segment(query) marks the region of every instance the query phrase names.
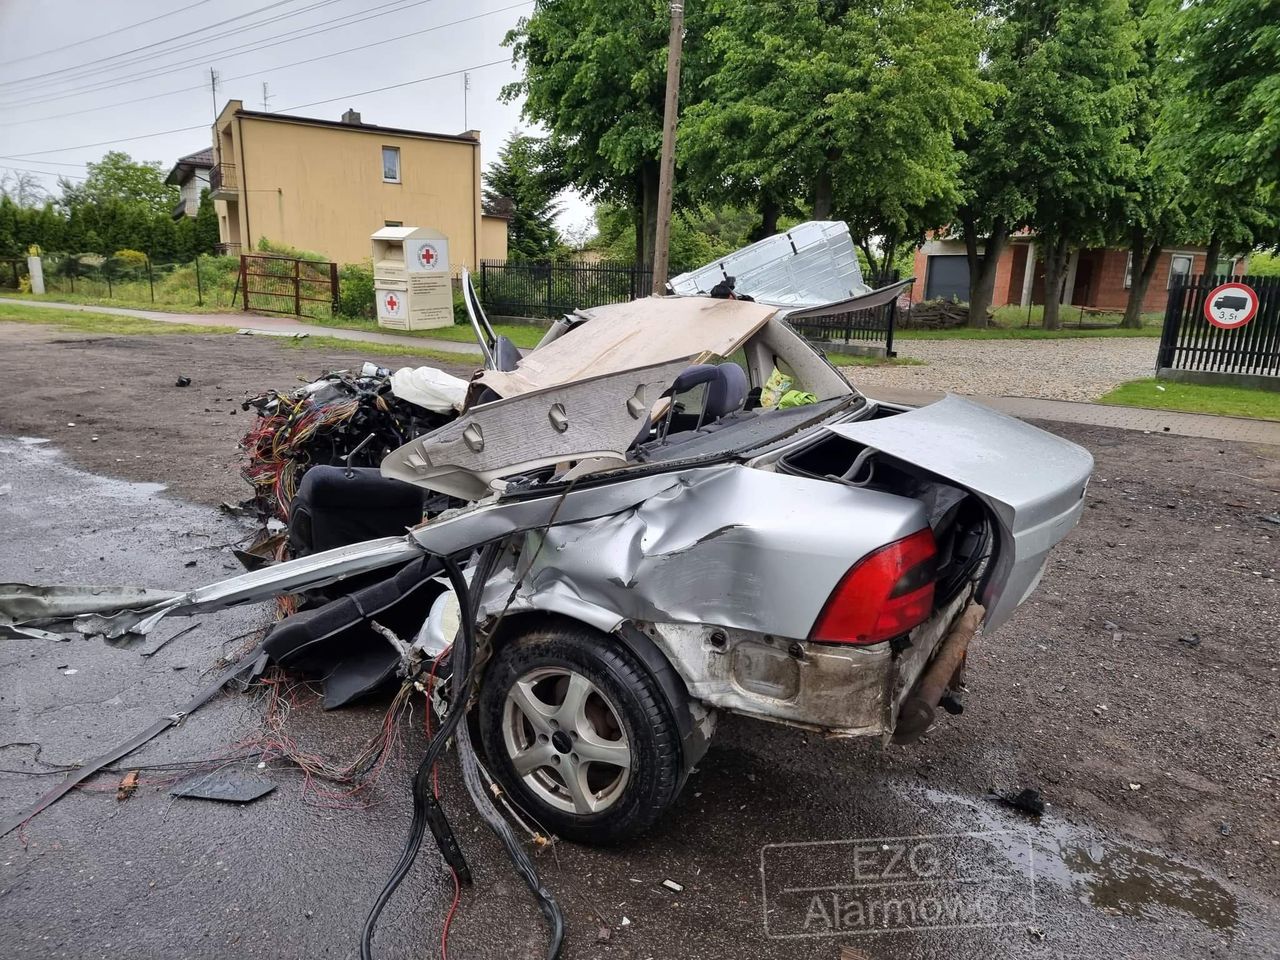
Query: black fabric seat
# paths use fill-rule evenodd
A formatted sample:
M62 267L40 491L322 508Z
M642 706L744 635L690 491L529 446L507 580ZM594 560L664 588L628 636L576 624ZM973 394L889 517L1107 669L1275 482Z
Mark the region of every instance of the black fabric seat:
M382 476L377 468L348 468L332 466L314 466L305 474L290 507L289 544L293 556L298 557L361 541L399 534L422 521L425 491L416 486Z
M358 590L351 591L323 605L295 613L273 625L264 639L263 648L275 664L323 684L325 709L333 709L369 693L393 679L399 663L399 653L368 624L373 618L407 642L412 641L442 587L435 579L442 569L438 560L424 556L403 566L393 575Z

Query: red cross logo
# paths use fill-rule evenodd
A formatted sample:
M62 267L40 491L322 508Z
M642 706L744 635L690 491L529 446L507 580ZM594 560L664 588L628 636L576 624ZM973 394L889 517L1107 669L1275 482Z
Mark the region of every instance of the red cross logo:
M397 311L400 303L394 294L390 294L386 297L385 304L388 312L393 313Z
M424 244L419 251L419 258L424 267L430 268L435 264L438 255L432 246Z

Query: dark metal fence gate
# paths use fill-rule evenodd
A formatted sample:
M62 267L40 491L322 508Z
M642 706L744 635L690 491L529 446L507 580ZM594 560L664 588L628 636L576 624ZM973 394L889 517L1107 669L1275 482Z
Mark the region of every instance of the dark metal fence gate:
M480 263L477 294L490 315L555 319L574 309L628 301L649 295L652 285L652 267L610 262L585 263L571 262L523 261L516 262L487 260Z
M1171 379L1252 386L1280 391L1280 277L1239 277L1204 275L1175 280L1169 292L1157 363L1157 375ZM1246 284L1254 290L1258 299L1257 311L1250 322L1234 329L1224 329L1210 323L1205 315L1205 304L1211 291L1228 282Z
M240 262L240 288L243 292L243 309L303 316L309 309L313 314L318 310L335 316L338 311L339 291L338 268L335 262L305 260L268 254L241 255Z

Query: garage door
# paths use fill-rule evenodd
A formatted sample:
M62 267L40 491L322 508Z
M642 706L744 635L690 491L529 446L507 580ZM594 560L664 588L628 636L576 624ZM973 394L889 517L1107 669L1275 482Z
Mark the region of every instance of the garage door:
M933 255L928 257L927 265L925 299L953 300L967 302L969 294L969 270L967 257L963 255Z

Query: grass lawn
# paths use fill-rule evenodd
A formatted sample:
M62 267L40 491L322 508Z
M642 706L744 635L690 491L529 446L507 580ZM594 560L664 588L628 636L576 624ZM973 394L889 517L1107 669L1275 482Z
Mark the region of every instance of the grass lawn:
M26 307L0 300L0 321L50 325L71 331L120 335L235 335L235 328L172 323L125 316L76 311ZM289 346L347 351L363 350L380 355L417 357L474 367L479 365L479 356L448 352L422 347L365 343L324 336L309 336L304 338L269 338Z
M0 321L50 325L69 330L81 332L127 335L180 334L214 335L235 333L232 328L219 328L188 324L178 324L120 315L31 307L0 300Z
M445 340L475 344L476 340L471 324L456 324L445 327L413 331L395 330L379 327L376 321L339 316L340 317L306 318L306 322L326 326L354 330L387 333L430 339ZM546 328L532 324L493 324L495 333L509 338L518 348L527 349L536 346L546 332Z
M1273 420L1280 420L1280 392L1225 386L1214 386L1142 379L1120 385L1099 399L1099 403Z
M1084 326L1080 326L1081 316L1079 308L1065 306L1060 310L1061 329L1047 331L1043 326L1043 306L1031 306L1029 326L1027 308L1015 306L994 308L992 325L986 328L963 327L944 330L912 330L902 329L895 331L895 339L941 340L1036 339L1090 338L1101 337L1159 337L1163 323L1163 313L1143 314L1143 326L1137 330L1120 327L1121 314L1085 314L1083 318Z
M238 309L226 305L218 306L206 301L204 306L189 304L132 299L99 297L77 293L47 293L41 295L5 290L0 295L4 298L67 303L154 311L165 313L224 313Z

